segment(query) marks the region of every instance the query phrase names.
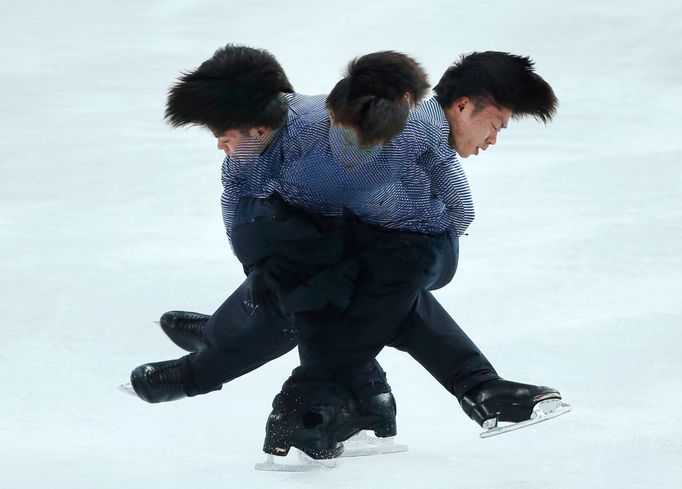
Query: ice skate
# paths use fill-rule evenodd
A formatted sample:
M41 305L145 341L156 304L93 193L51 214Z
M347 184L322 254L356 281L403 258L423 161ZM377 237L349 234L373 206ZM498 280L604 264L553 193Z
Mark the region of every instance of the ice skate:
M338 394L342 396L341 401L348 403L349 411L345 416L337 418L334 425L335 436L338 441L343 442L353 437L363 431L374 432L375 439L395 437L397 433L396 414L396 402L391 392L387 392L369 395L364 393L357 395L339 384L334 384ZM304 393L301 398L306 399L309 394ZM365 439L360 437L357 442ZM390 389L387 383L385 389ZM373 443L374 447L379 443Z
M407 447L393 442L397 431L395 422L396 406L392 393L382 393L359 399L349 390L339 384L318 382L296 382L288 381L275 399L267 425L264 452L270 455L265 463L256 465L258 470L306 471L320 469L319 464L311 464L304 456L302 464L280 463L274 457L285 457L293 446L311 458L317 460L348 456L353 457L405 451ZM364 430L373 431L374 437L365 433L355 438L351 438ZM348 455L343 442L350 438Z
M135 397L138 397L133 388L131 382L126 382L128 383L120 384L118 387L119 390L124 393Z
M314 460L334 459L342 455L345 446L340 442L367 428L373 429L377 437L381 436L386 437L394 436L396 431L395 418L395 402L391 394L381 394L364 399L364 404L370 413L363 413L360 409L360 403L352 392L339 384L333 383L306 381L298 382L288 381L273 402L273 410L268 420L263 451L273 457L268 457L268 461L255 467L261 470L307 471L320 468L319 463L311 464L305 457L297 464L281 463L276 459L286 456L291 448L296 448ZM364 446L366 454L377 453L376 447ZM358 449L364 444L362 440L355 444L354 450L358 450L357 456L361 455Z
M136 395L141 399L150 403L155 403L171 401L186 397L182 381L182 375L179 360L171 360L169 361L157 362L142 365L134 369L131 374L130 383Z
M345 448L341 457L355 457L402 452L407 450L408 446L395 443L395 437L397 433L396 416L396 402L391 392L358 397L359 413L337 430L337 437L343 442Z
M559 416L567 413L571 411L571 405L562 402L560 399L552 399L541 401L535 405L529 419L524 421L502 425L496 425L491 427L483 426L487 430L480 434L480 438L486 438L527 427Z
M195 352L202 348L205 344L204 335L208 321L212 316L194 312L182 311L170 311L163 314L160 319L159 323L162 329L171 341L184 350L190 352Z
M361 394L356 396L358 403L360 414L354 423L349 423L348 432L350 433L343 434L343 440L347 439L363 430L373 431L377 437L382 438L393 437L397 435L396 413L397 411L395 399L391 391L378 394L370 395ZM390 390L390 387L386 384L386 389Z
M277 395L273 402L273 408L266 425L266 436L263 450L271 455L286 456L292 445L314 459L326 459L338 457L343 450L343 446L337 440L335 429L346 421L357 408L356 403L347 401L349 394L343 387L330 383L315 382L288 386Z
M268 456L266 462L255 465L256 470L289 471L307 471L335 465L319 463L317 461L337 458L344 450L343 444L337 440L334 429L339 423L343 423L357 407L354 403L345 402L348 395L339 385L316 382L312 384L286 386L274 399L273 408L266 425L266 434L263 450ZM298 462L291 463L291 457L284 459L290 452L291 447L299 450L305 457L299 458Z
M563 403L560 393L556 390L548 387L517 383L501 379L484 382L464 395L460 403L466 414L486 430L480 436L485 438L520 429L561 415L570 411L570 406ZM503 425L499 423L511 423Z

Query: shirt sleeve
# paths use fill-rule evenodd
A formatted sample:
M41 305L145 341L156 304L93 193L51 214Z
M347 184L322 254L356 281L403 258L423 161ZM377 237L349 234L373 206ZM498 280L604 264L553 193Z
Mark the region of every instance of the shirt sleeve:
M221 204L223 220L227 235L231 245L231 234L235 219L237 204L241 196L240 190L244 187L237 170L237 163L228 157L226 157L223 162L221 174L221 179L223 187L223 191L221 197Z
M430 180L432 193L442 201L449 218L451 233L455 236L462 236L475 218L472 198L467 178L456 154L446 143L442 142L426 152L423 158L423 163Z

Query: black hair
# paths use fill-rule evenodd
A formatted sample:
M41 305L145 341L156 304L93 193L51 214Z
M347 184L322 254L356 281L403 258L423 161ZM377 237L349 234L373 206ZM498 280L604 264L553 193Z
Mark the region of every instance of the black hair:
M448 68L434 89L436 97L443 109L447 109L460 97L467 96L477 103L482 102L484 106L490 103L512 110L513 117L531 116L545 123L551 120L556 111L558 101L550 85L534 71L534 62L529 58L503 52L488 51L466 54Z
M337 83L326 100L327 108L332 111L335 122L355 129L361 146L370 146L374 144L383 144L389 141L403 130L410 110L410 103L417 104L427 93L429 85L426 73L418 62L404 54L392 51L381 51L356 58L348 64L344 78ZM410 95L411 101L405 99L406 92Z
M169 90L166 107L165 118L171 126L176 127L193 124L207 127L216 135L230 129L246 130L259 126L275 129L285 122L289 106L280 94L294 91L282 67L273 55L265 50L229 44L216 50L211 58L192 71L183 73Z

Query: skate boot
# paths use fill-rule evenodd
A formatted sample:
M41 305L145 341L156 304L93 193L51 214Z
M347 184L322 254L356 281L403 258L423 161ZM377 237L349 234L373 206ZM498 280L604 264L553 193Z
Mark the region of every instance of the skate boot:
M396 416L397 408L395 398L391 392L388 392L365 397L358 397L359 410L361 414L371 421L366 425L359 429L373 431L377 437L383 438L396 436L397 432Z
M266 454L285 457L293 446L314 460L337 458L343 451L343 444L339 442L336 432L338 427L345 424L357 411L357 405L353 400L352 393L337 384L318 382L310 382L284 386L283 390L274 399L273 408L266 425L266 434L263 450ZM268 468L267 464L260 464L260 470L282 470L275 468ZM272 458L268 464L273 465Z
M184 350L190 352L195 352L202 348L205 344L204 336L207 323L211 316L194 312L180 311L170 311L163 314L160 319L160 325L165 334L178 346Z
M337 433L338 440L344 441L344 451L341 457L353 457L404 452L409 448L405 445L395 443L394 437L397 433L396 416L396 404L394 395L390 392L371 395L361 395L357 397L359 409L358 413L349 419L345 426L340 427ZM374 437L368 434L373 431Z
M299 391L301 396L308 396L306 389L312 389L317 385L330 385L337 386L337 395L345 395L345 400L357 407L353 411L353 415L339 420L335 424L336 436L339 441L344 441L364 430L373 431L377 437L385 438L395 436L397 432L396 421L396 403L383 370L375 360L363 366L351 366L339 371L334 375L319 371L310 367L297 367L282 388L282 392Z
M389 392L367 396L359 398L347 390L348 397L346 401L357 406L344 419L339 419L335 425L335 436L338 441L343 442L363 431L372 431L377 438L384 438L393 437L397 434L396 415L396 404L393 395Z
M460 404L465 413L487 431L481 434L482 437L491 436L527 426L559 415L569 411L571 407L563 403L560 393L555 389L547 387L518 383L500 379L495 379L483 383L466 393L461 400ZM497 424L501 422L515 423L502 427Z
M182 373L179 360L171 360L141 365L133 370L130 377L131 384L134 391L140 399L150 403L155 403L171 401L183 398L187 396L183 388Z
M282 392L298 389L306 385L310 386L325 382L337 386L348 404L355 406L347 416L337 418L333 426L335 440L339 442L347 442L342 457L362 456L400 452L407 450L407 446L396 444L394 438L397 433L396 416L396 403L383 370L375 359L363 365L349 365L332 373L309 367L297 367L282 388ZM308 396L304 388L301 397Z

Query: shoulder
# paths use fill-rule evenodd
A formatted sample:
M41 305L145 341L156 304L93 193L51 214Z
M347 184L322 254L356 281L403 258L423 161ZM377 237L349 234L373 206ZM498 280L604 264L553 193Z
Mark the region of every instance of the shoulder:
M407 157L411 159L418 158L425 153L432 152L448 143L447 134L448 130L444 114L442 110L435 99L428 99L411 110L403 130L389 145L398 150Z
M287 101L289 106L289 114L290 118L313 117L322 112L326 112L326 95L316 95L312 96L295 93L285 94L284 97Z
M287 120L287 125L290 131L299 131L308 127L317 125L323 123L329 119L329 115L325 105L326 95L309 96L296 93L284 95L289 104L289 112Z
M326 107L326 95L309 96L298 94L287 94L290 100L289 113L286 129L282 135L286 142L285 151L291 156L299 155L306 152L309 148L318 144L327 137L330 125L329 113Z
M443 110L436 99L433 97L416 106L410 113L406 127L416 132L418 131L431 140L440 142L444 139L447 139L447 135L449 131L449 126Z

